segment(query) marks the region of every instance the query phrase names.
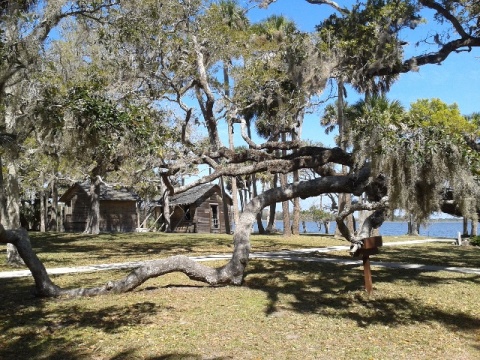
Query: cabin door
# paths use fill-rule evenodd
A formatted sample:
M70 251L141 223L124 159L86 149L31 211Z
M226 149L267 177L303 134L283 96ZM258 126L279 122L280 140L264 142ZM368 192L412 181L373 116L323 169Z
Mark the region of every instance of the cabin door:
M210 204L211 214L211 229L213 230L217 230L220 228L219 217L218 204Z

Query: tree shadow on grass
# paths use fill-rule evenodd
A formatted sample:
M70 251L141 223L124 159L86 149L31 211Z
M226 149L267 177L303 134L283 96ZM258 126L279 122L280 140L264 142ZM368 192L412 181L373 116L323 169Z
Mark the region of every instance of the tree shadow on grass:
M480 318L453 308L453 304L437 303L434 298L430 303L407 293L401 293L410 285L425 287L425 291L431 291L432 287L458 283L459 287L466 286L479 286L480 276L465 276L452 273L447 279L416 270L405 270L382 268L375 268L373 272L374 289L376 283L398 284L399 291L385 289L383 294L376 291L369 297L364 290L363 267L355 265L340 265L325 263L318 263L282 261L250 261L244 284L253 289L265 292L269 301L264 313L268 315L283 310L339 317L355 321L359 327L367 327L378 324L391 327L423 323L438 323L456 332L462 332L471 342L474 347L480 349L475 338L480 331ZM460 301L471 302L475 299L467 298Z
M198 355L183 353L170 353L172 354L167 354L159 356L151 357L147 358L147 360L200 360L205 359L205 357ZM213 357L215 358L210 358L208 359L215 360L224 360L233 359L230 357ZM122 359L124 358L120 358L118 359Z
M171 353L167 354L145 358L147 360L201 360L206 358L204 356L188 353ZM124 360L131 359L135 357L136 349L129 349L118 354L111 358L111 360ZM230 357L212 357L214 358L209 357L210 360L226 360L233 359Z
M421 246L410 245L412 246L383 247L378 255L375 256L375 260L392 261L406 263L418 263L443 266L476 267L480 267L480 248L471 246L459 246L444 243L440 244L424 244Z
M149 325L149 317L159 312L171 309L167 306L160 306L152 302L145 301L119 305L108 305L102 306L102 296L88 301L97 301L97 305L93 307L79 305L69 300L61 299L40 299L31 294L31 284L25 279L1 279L0 284L0 302L2 306L0 313L0 333L3 337L0 342L0 359L35 359L40 357L51 359L81 359L90 358L92 350L82 337L83 333L95 333L99 331L110 334L124 331L125 327L140 324ZM49 306L50 302L55 302L55 306Z
M426 265L430 265L452 267L469 267L476 268L480 267L480 248L471 246L458 246L443 243L441 244L432 244L393 246L385 246L380 248L380 252L373 257L372 261L404 263L411 264L420 263ZM334 257L352 260L346 251L335 251L326 253L303 253L307 256L312 256L330 258Z

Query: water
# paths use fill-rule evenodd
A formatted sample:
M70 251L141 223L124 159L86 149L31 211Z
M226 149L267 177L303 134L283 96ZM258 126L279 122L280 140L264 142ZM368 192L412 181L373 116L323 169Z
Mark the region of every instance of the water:
M463 221L451 221L445 222L441 222L432 222L425 227L420 227L420 235L430 237L457 238L458 232L463 233ZM380 235L389 236L399 236L407 234L408 227L406 222L385 222L380 228ZM307 233L325 233L323 226L319 232L316 222L306 222ZM331 222L329 229L330 234L334 233L336 226L336 222ZM276 226L279 231L283 231L283 222L277 220ZM258 231L256 223L254 226L254 231ZM300 224L300 233L303 233L303 228ZM470 231L470 223L468 228Z
M421 226L420 229L420 235L424 236L433 237L457 238L458 232L463 233L463 221L453 221L451 222L433 222L429 224L425 227ZM393 222L385 222L380 229L380 235L389 235L393 236L400 235L405 235L407 232L407 223ZM468 228L470 231L470 226Z

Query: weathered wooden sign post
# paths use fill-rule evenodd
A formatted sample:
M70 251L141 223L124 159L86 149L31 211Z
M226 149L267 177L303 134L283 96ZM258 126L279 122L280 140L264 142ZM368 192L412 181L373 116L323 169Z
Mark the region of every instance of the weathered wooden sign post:
M363 243L362 247L357 250L353 255L357 257L362 256L363 258L364 277L365 283L365 288L368 294L370 295L373 289L370 262L370 255L378 254L379 250L377 249L383 245L382 236L376 236L363 239Z

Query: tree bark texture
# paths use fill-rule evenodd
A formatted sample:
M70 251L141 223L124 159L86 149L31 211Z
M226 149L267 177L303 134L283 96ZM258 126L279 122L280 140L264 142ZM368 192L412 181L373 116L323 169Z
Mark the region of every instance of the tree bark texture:
M289 204L288 200L282 202L283 221L283 225L284 229L283 234L286 238L292 236L292 230L291 225L289 208ZM287 179L286 181L287 175L285 174L281 174L280 177L280 182L282 187L284 187L286 183Z
M91 180L89 192L90 200L89 212L88 214L86 228L84 232L90 234L100 234L100 222L99 224L100 218L100 192L101 182L99 176L94 176Z
M45 190L42 186L40 191L39 192L40 212L40 232L45 232L46 230L46 221L47 223L46 216L47 211L46 208L46 200ZM45 182L44 172L42 170L40 173L40 181L42 185Z
M258 230L259 234L264 234L266 233L265 229L263 225L262 218L262 213L263 209L257 214L256 218ZM253 197L257 197L258 196L257 181L258 181L255 175L256 174L252 174L252 181L253 193Z
M9 162L7 169L8 172L6 182L7 206L7 214L8 212L7 221L7 225L9 229L16 229L21 227L20 218L20 193L15 162ZM24 262L16 247L12 244L7 244L7 264L11 266L23 266Z
M6 188L4 180L3 171L3 160L0 154L0 219L4 225L9 223L8 217L7 204Z
M163 186L161 192L162 192L163 206L163 212L164 220L166 225L165 228L165 232L169 233L172 232L171 217L169 199L169 193Z
M224 177L220 177L220 182L222 195L223 209L224 219L225 231L226 235L231 233L230 212L227 200L228 196L226 190L225 184Z
M50 221L49 226L48 225L49 230L58 231L60 230L60 218L58 215L58 197L59 199L58 192L57 182L56 178L53 178L51 183L52 201L51 217Z
M272 203L269 207L269 213L266 231L267 233L271 233L275 230L276 212L276 203ZM278 179L278 174L274 174L273 178L272 187L273 188L277 187Z
M472 237L477 236L478 224L478 220L476 219L472 219L471 226L471 234L470 234Z

